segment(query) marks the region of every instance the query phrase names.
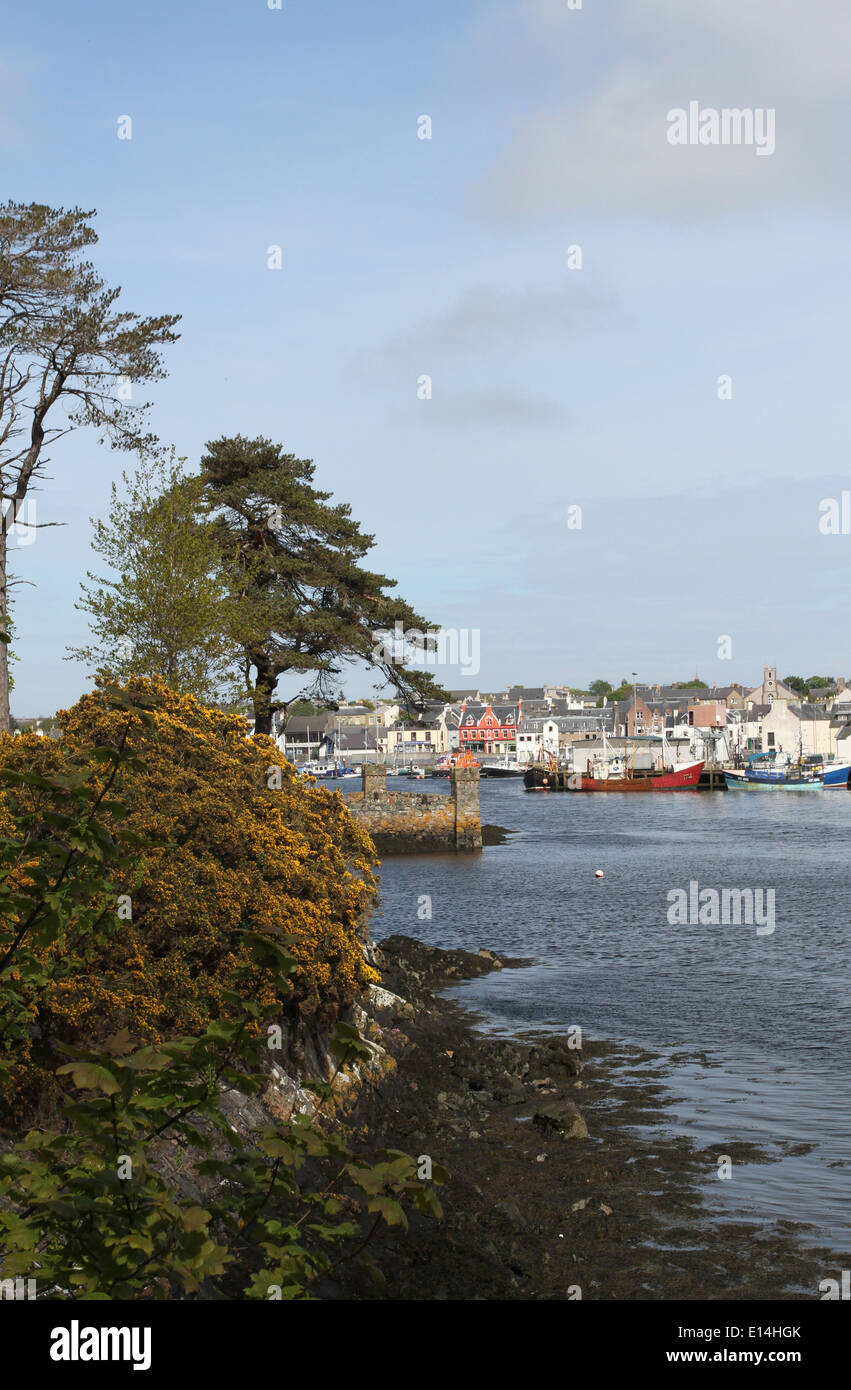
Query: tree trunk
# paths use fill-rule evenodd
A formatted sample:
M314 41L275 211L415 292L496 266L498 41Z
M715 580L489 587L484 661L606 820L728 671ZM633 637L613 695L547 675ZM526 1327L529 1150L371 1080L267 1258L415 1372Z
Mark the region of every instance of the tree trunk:
M278 677L275 667L261 655L251 657L251 664L256 668L257 674L252 694L255 720L254 732L272 737L273 699Z
M9 691L9 644L0 640L0 732L11 732L11 725ZM4 517L0 516L0 632L6 632L7 608L7 538Z

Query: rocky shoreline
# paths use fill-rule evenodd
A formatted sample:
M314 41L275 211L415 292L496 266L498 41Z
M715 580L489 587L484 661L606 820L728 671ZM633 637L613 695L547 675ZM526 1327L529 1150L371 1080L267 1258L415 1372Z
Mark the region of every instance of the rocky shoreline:
M446 1217L441 1224L415 1215L406 1234L379 1228L370 1247L386 1281L376 1287L357 1269L346 1269L322 1291L326 1298L417 1300L716 1300L819 1299L818 1283L836 1269L837 1253L804 1246L795 1223L731 1222L713 1210L706 1192L718 1158L665 1131L665 1108L670 1101L651 1053L614 1044L545 1035L510 1041L475 1031L476 1018L437 991L493 969L520 968L529 963L488 952L443 951L403 936L392 936L373 952L384 982L375 990L362 1026L395 1065L382 1066L380 1079L363 1087L348 1122L371 1148L394 1148L429 1157L451 1173L441 1195ZM731 1143L734 1160L768 1162L767 1155Z

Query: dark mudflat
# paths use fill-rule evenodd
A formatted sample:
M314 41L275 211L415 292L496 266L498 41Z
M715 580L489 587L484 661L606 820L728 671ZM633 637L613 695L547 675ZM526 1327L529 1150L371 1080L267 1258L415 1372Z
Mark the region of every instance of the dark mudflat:
M397 1058L396 1074L362 1094L353 1123L370 1148L386 1146L430 1157L451 1171L442 1195L446 1219L439 1224L414 1214L407 1235L380 1227L370 1247L386 1281L376 1286L359 1270L346 1269L324 1292L329 1298L551 1300L581 1297L585 1300L718 1300L819 1299L818 1283L843 1267L838 1254L802 1246L795 1224L736 1223L719 1219L711 1201L715 1154L699 1153L688 1141L665 1132L667 1092L651 1075L665 1075L649 1052L593 1041L579 1054L564 1037L509 1041L475 1032L475 1018L433 992L458 979L527 962L432 948L405 937L392 937L382 943L384 986L415 1006L379 1009L383 1043ZM727 1153L749 1162L761 1159L759 1151L737 1149L732 1134Z

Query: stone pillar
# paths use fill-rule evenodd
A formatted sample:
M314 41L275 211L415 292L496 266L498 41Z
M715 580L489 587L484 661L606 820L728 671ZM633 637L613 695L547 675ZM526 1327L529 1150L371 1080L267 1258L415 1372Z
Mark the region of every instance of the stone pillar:
M362 792L364 801L378 797L383 797L386 792L386 764L378 763L372 764L364 763L362 767Z
M474 850L482 849L482 841L479 796L479 768L454 767L451 772L451 795L453 799L455 812L455 849Z

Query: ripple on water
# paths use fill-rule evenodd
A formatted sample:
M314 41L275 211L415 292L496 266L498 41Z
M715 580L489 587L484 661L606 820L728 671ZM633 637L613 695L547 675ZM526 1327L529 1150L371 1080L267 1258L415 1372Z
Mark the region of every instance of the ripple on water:
M851 794L833 790L816 797L741 797L719 793L645 797L526 794L516 782L484 782L481 788L483 820L519 831L506 844L474 855L388 857L382 867L383 916L375 924L376 936L402 932L436 945L535 957L527 970L507 970L458 987L456 995L486 1016L489 1028L514 1035L522 1030L559 1031L579 1023L591 1036L617 1039L657 1051L665 1058L669 1125L708 1151L741 1141L766 1146L775 1163L734 1163L730 1182L707 1173L715 1201L735 1216L809 1223L834 1240L847 1237L850 1086L847 1063L851 1018L851 928L847 914L851 881ZM758 937L753 926L670 926L668 893L693 881L702 887L774 890L775 931ZM431 919L421 920L423 894L431 899ZM808 1153L787 1151L802 1144L815 1145Z

